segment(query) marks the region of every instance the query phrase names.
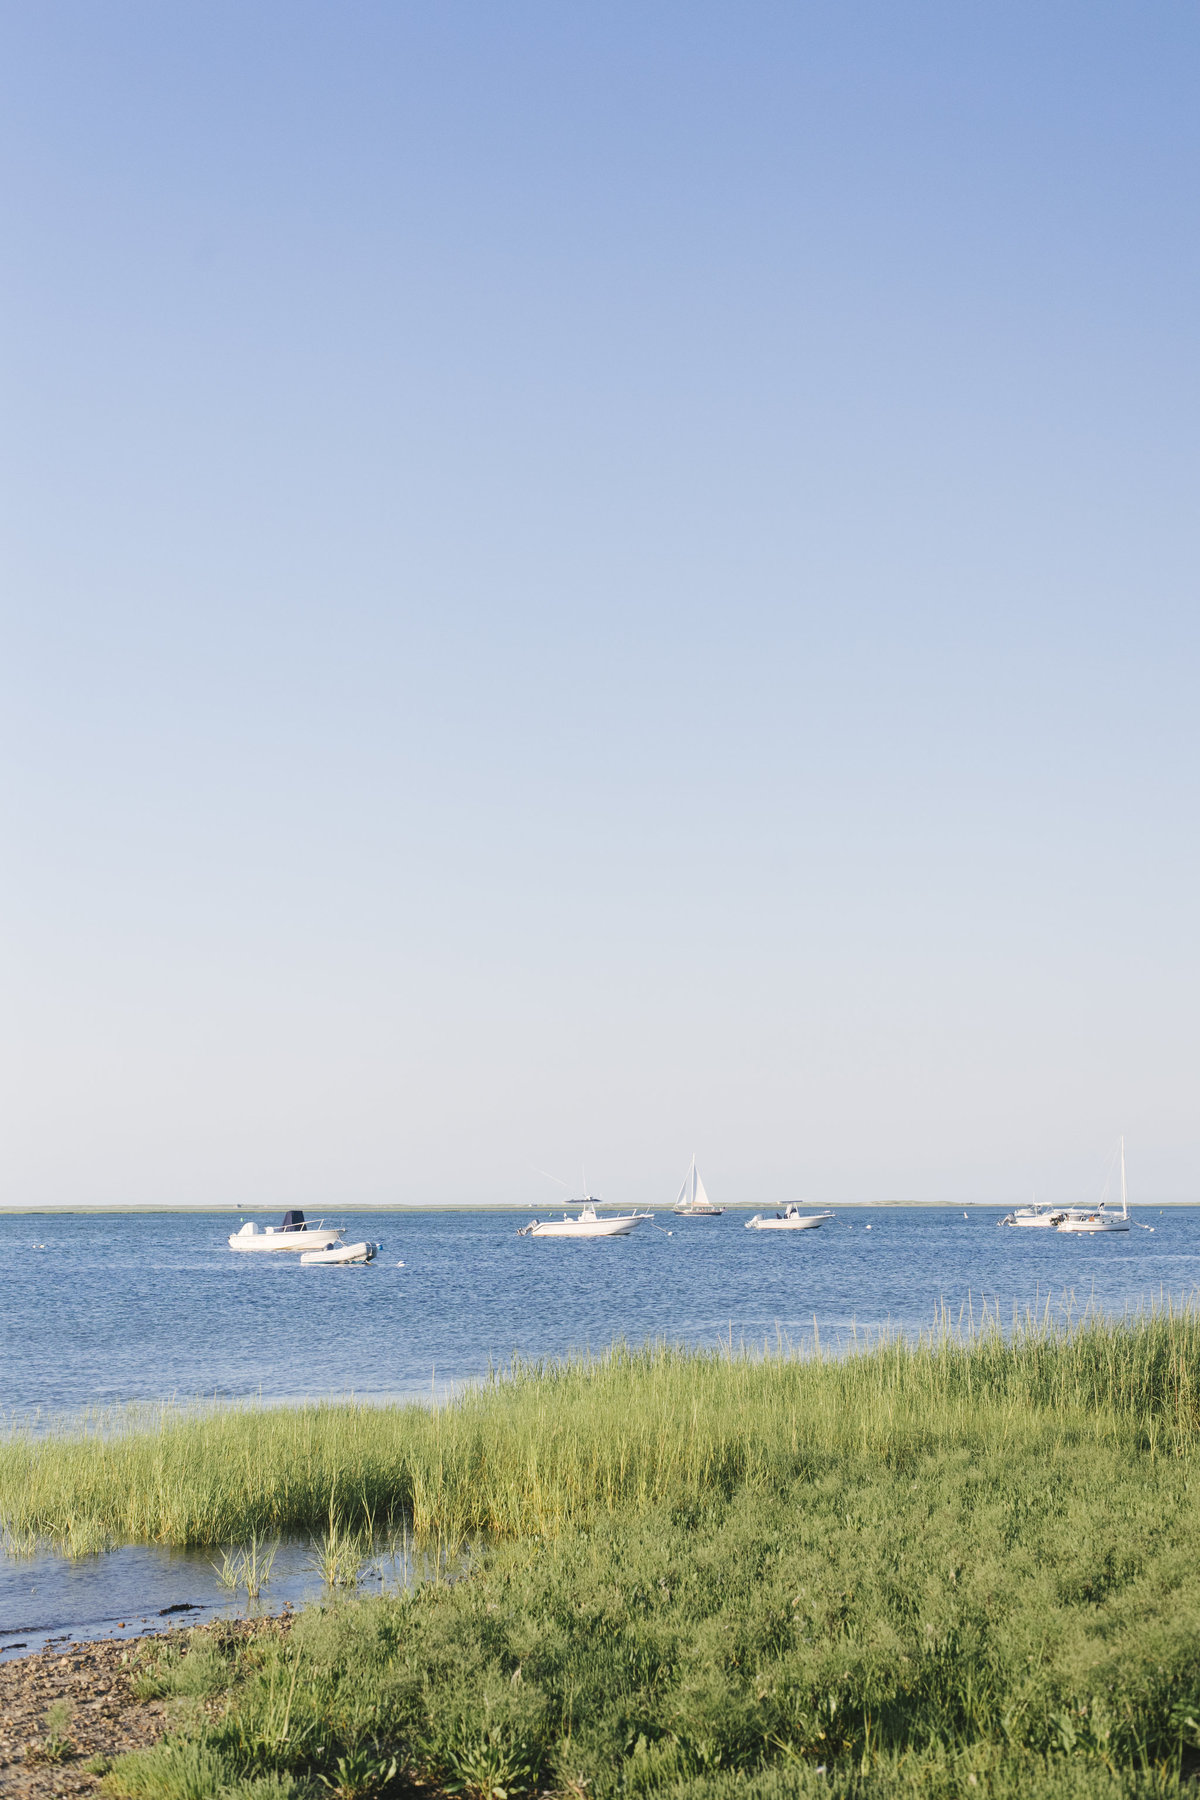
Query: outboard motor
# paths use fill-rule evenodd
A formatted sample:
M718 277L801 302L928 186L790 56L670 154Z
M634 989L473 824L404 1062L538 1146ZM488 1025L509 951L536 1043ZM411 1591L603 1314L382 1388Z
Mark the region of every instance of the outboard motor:
M290 1210L285 1213L282 1228L284 1232L305 1230L305 1218L302 1210Z

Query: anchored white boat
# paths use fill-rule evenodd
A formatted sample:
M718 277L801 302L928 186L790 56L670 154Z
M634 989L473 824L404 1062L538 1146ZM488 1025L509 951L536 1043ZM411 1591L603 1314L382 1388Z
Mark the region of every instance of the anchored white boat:
M1127 1194L1124 1141L1123 1135L1119 1141L1121 1192L1121 1209L1118 1213L1103 1197L1096 1209L1073 1208L1059 1221L1057 1228L1060 1232L1075 1234L1094 1234L1108 1232L1129 1232L1130 1218Z
M1005 1216L999 1223L1004 1226L1048 1228L1056 1228L1065 1217L1070 1209L1043 1204L1035 1204L1017 1208Z
M287 1211L281 1227L262 1227L255 1221L248 1222L228 1238L229 1249L240 1252L306 1252L326 1249L341 1242L344 1237L344 1228L326 1228L323 1221L307 1224L302 1210Z
M757 1214L746 1222L746 1229L799 1231L818 1228L827 1220L834 1217L833 1211L827 1209L813 1214L801 1214L796 1206L788 1204L782 1213L776 1213L772 1218Z
M528 1226L519 1229L518 1235L542 1238L604 1238L628 1235L635 1227L652 1218L650 1213L602 1216L597 1213L595 1196L584 1196L578 1216L564 1213L562 1220L541 1221L535 1218Z
M310 1250L301 1255L300 1262L305 1265L342 1265L367 1264L374 1260L381 1245L371 1241L362 1241L351 1245L337 1244L325 1249Z
M683 1217L717 1217L723 1214L724 1208L715 1205L710 1201L697 1170L694 1154L690 1167L673 1208L674 1214Z

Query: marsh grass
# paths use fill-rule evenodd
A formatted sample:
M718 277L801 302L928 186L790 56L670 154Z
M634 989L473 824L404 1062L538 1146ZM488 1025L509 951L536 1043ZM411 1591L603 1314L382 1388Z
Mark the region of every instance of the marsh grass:
M465 1580L426 1583L385 1599L342 1601L303 1614L289 1632L248 1639L200 1630L164 1651L159 1693L213 1695L207 1720L113 1771L112 1794L172 1800L171 1768L210 1771L187 1800L210 1800L259 1781L346 1792L396 1763L399 1795L415 1783L475 1800L516 1800L548 1793L605 1800L783 1800L820 1793L869 1800L898 1797L1181 1795L1200 1747L1200 1512L1182 1459L1154 1459L1123 1444L1084 1444L1053 1435L915 1455L901 1470L849 1449L837 1469L797 1480L765 1505L756 1491L622 1513L491 1547Z
M30 1526L12 1527L3 1524L0 1528L0 1554L13 1560L26 1559L37 1554L38 1541L36 1532Z
M617 1349L591 1362L515 1370L437 1410L335 1406L164 1419L156 1433L5 1444L0 1494L14 1526L59 1539L81 1518L109 1532L184 1541L307 1526L334 1573L400 1520L405 1564L419 1576L402 1593L366 1600L337 1593L285 1629L245 1636L198 1630L142 1675L149 1692L208 1699L167 1743L119 1761L106 1783L117 1800L296 1800L319 1793L400 1795L415 1783L475 1800L800 1800L817 1794L852 1799L1142 1800L1183 1794L1200 1764L1200 1325L1187 1309L1125 1321L888 1343L840 1360ZM442 1580L461 1543L476 1547Z
M220 1564L213 1563L219 1585L229 1591L237 1591L244 1588L249 1600L257 1600L269 1582L279 1547L279 1539L265 1542L253 1531L248 1544L241 1547L231 1545L223 1551Z
M351 1588L357 1585L373 1553L373 1538L369 1529L355 1530L346 1527L332 1515L327 1529L321 1536L313 1538L310 1565L320 1576L328 1589Z
M102 1554L113 1547L113 1535L102 1519L93 1514L84 1513L68 1520L65 1532L58 1541L65 1554L72 1560L81 1560L88 1557Z
M439 1407L331 1402L284 1408L233 1407L193 1415L163 1408L152 1427L141 1408L126 1429L112 1418L91 1430L36 1435L18 1430L0 1440L0 1521L17 1541L32 1535L78 1555L115 1541L214 1547L279 1534L328 1534L332 1508L342 1534L407 1522L418 1539L457 1542L555 1532L624 1510L751 1488L766 1497L800 1476L817 1477L852 1450L896 1462L938 1445L1020 1440L1048 1419L1065 1439L1135 1442L1153 1458L1190 1452L1200 1420L1200 1318L1193 1308L1168 1308L1121 1322L1094 1317L1066 1330L1044 1318L1003 1334L992 1320L966 1340L946 1329L915 1344L896 1339L843 1358L619 1346L598 1358L511 1368Z

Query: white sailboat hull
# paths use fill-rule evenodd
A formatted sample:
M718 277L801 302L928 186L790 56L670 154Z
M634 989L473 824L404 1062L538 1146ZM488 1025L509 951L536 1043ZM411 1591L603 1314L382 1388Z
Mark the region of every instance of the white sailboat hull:
M1116 1216L1091 1215L1083 1218L1069 1217L1062 1220L1057 1228L1061 1233L1078 1234L1093 1234L1113 1232L1129 1232L1131 1223L1127 1218Z

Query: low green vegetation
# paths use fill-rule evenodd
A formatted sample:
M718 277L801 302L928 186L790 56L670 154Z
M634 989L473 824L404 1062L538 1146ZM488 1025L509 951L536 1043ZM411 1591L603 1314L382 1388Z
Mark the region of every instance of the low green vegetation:
M364 1800L425 1786L477 1800L515 1800L545 1792L587 1800L799 1800L799 1796L1138 1796L1182 1794L1200 1763L1200 1327L1189 1312L1120 1324L883 1347L835 1363L621 1350L593 1364L518 1372L442 1409L330 1407L161 1419L154 1431L6 1443L0 1451L0 1506L11 1528L67 1544L72 1524L109 1534L219 1543L267 1530L356 1531L408 1519L425 1541L475 1544L458 1579L436 1577L388 1598L331 1600L285 1628L247 1636L210 1627L154 1653L140 1674L144 1693L169 1695L175 1723L165 1743L120 1760L104 1781L120 1800Z
M50 1703L43 1716L44 1736L26 1753L29 1762L64 1763L73 1753L74 1747L70 1734L72 1711L70 1703L63 1699Z
M1176 1465L1141 1466L1125 1447L1071 1444L1046 1422L1021 1440L917 1454L887 1466L870 1452L846 1453L841 1467L765 1503L758 1492L629 1514L495 1547L466 1580L426 1584L402 1596L310 1610L287 1635L222 1642L220 1632L196 1633L189 1652L162 1657L146 1691L209 1698L207 1722L119 1766L110 1790L133 1799L237 1792L257 1778L316 1794L319 1782L366 1795L391 1766L465 1795L665 1795L712 1800L743 1794L1142 1794L1174 1792L1200 1734L1200 1517Z
M442 1406L323 1403L289 1407L117 1413L54 1436L16 1430L0 1438L0 1529L25 1544L41 1539L79 1556L121 1541L209 1547L328 1530L332 1515L348 1531L404 1521L417 1537L452 1543L550 1533L633 1508L759 1491L766 1499L840 1468L846 1455L860 1451L887 1462L926 1450L1020 1440L1031 1418L1052 1418L1067 1439L1134 1444L1150 1459L1190 1452L1200 1418L1200 1314L1186 1309L1113 1324L1096 1318L1070 1334L1044 1324L1006 1338L992 1329L965 1343L948 1332L914 1345L898 1341L840 1359L617 1348L600 1359L513 1369Z

